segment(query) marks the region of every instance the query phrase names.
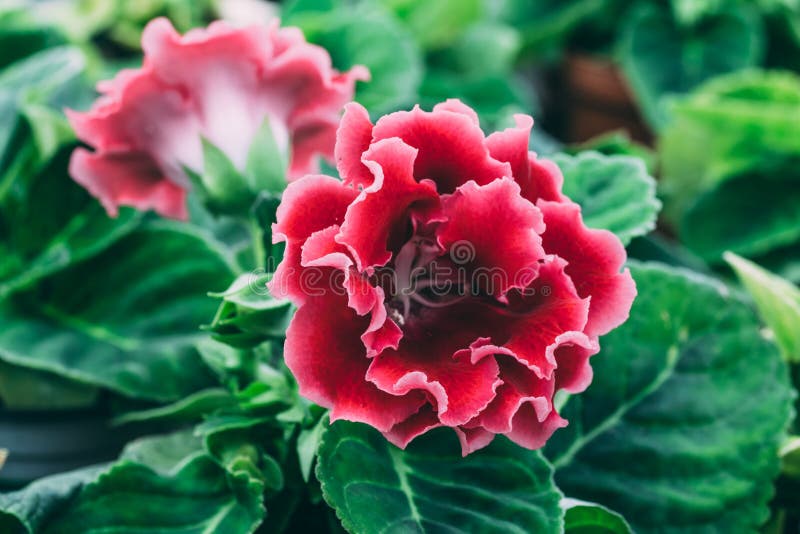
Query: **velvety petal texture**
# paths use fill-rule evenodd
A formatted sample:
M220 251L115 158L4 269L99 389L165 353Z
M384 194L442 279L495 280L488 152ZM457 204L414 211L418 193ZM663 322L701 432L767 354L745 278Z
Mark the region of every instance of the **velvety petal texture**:
M97 84L101 96L88 112L67 111L67 115L80 140L91 146L95 152L76 151L70 168L72 177L97 197L112 216L122 204L155 211L170 218L186 218L185 193L190 184L184 169L203 172L203 137L219 148L240 171L244 169L254 137L268 120L278 147L290 153L289 180L296 179L317 169L319 156L333 160L337 129L343 105L352 99L356 80L367 80L368 72L361 66L342 74L333 69L327 51L306 41L297 28L279 28L277 24L236 28L222 22L212 23L208 28L192 30L182 37L165 18L150 21L143 34L144 63L140 69L122 71L115 79Z
M286 256L272 280L272 292L299 305L288 332L284 355L304 396L331 409L332 418L369 423L400 448L430 429L446 425L456 432L465 455L488 445L498 433L525 447L540 448L565 421L558 413L552 397L561 389L575 394L587 388L593 376L589 358L599 351L599 337L626 320L637 289L624 267L625 250L614 234L585 227L579 207L561 193L563 178L555 163L539 160L527 147L533 119L520 115L512 128L485 137L474 111L457 100L447 100L428 112L418 109L390 114L373 124L363 106L349 103L337 133L335 157L342 180L312 175L288 185L272 232L277 241L286 241Z

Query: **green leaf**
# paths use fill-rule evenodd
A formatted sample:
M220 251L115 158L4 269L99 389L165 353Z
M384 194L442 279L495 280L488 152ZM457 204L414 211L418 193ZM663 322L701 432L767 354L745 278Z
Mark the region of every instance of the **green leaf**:
M166 406L145 410L127 413L117 417L113 420L113 424L120 425L143 421L153 422L157 421L162 422L167 421L171 422L180 421L190 422L199 420L204 416L219 409L230 408L236 405L235 398L228 390L220 388L209 388L197 392Z
M213 377L194 349L194 343L203 335L198 327L214 314L215 303L205 292L233 279L234 268L221 245L186 223L156 222L137 229L100 254L40 282L35 289L0 304L0 359L15 365L52 372L80 382L110 389L126 396L162 401L171 401L210 385Z
M783 474L794 479L800 479L800 437L794 436L790 436L781 448L780 453L782 468L782 474Z
M295 310L289 301L275 299L269 293L266 285L271 278L271 274L246 273L239 276L225 292L211 294L223 300L209 328L215 340L240 348L251 348L271 339L282 339Z
M508 25L485 21L470 26L451 47L455 69L466 74L485 76L489 74L505 75L513 71L521 44L521 40L518 32Z
M596 152L586 152L576 156L556 155L553 160L559 167L564 175L563 193L581 206L584 220L588 227L610 230L618 236L625 245L633 238L646 234L655 227L656 218L661 205L655 195L655 181L649 174L642 159L626 156L606 156Z
M781 349L786 360L793 363L800 363L800 297L800 289L796 286L749 261L732 253L726 253L723 258L733 268L740 280L752 297L763 320L770 328L774 334L778 345Z
M61 508L65 502L69 502L81 491L82 487L96 479L103 470L103 466L93 466L70 472L46 477L35 481L21 490L7 493L0 493L0 531L10 533L26 532L30 534L41 532L47 520Z
M671 7L677 21L681 27L690 27L698 23L703 19L720 11L724 6L723 0L670 0Z
M41 23L25 9L21 5L10 2L11 6L0 6L0 69L4 68L9 65L38 51L65 43L65 39L56 29Z
M561 413L571 424L555 433L544 450L556 467L556 483L567 495L604 505L622 514L637 532L732 532L755 531L768 517L773 481L778 472L778 451L791 416L793 393L789 384L787 367L775 346L762 336L757 319L744 302L713 280L683 271L653 264L631 266L639 293L626 323L601 339L601 352L593 359L594 381L584 394L571 396Z
M284 489L285 481L281 465L286 465L285 456L284 431L275 424L275 419L242 413L228 413L220 412L210 417L195 429L195 433L201 437L206 449L230 474L238 483L254 490L266 491L272 496ZM272 456L272 452L278 454L282 462Z
M441 0L434 2L426 0L381 0L381 2L392 10L412 32L416 40L425 49L443 48L449 45L465 31L467 27L480 20L484 8L482 0ZM446 20L446 24L441 23Z
M41 249L33 252L24 265L9 270L4 276L0 276L0 299L14 292L29 288L43 278L91 257L105 249L132 231L142 219L141 213L131 208L124 208L120 210L118 217L111 219L98 204L92 201L82 210L71 215L63 214L68 218L65 225L46 242ZM24 234L16 239L25 238ZM48 216L39 215L44 218Z
M525 91L512 72L467 76L462 73L444 69L429 68L420 89L420 104L428 109L448 98L458 98L475 109L487 129L494 129L499 122L517 113L530 113L530 109L535 105L530 91Z
M672 120L659 141L660 160L662 165L661 192L666 204L665 213L671 221L679 221L682 215L698 195L741 173L741 169L758 168L764 161L800 154L800 139L796 134L796 126L800 120L800 77L792 73L775 71L771 72L746 71L716 78L701 87L688 96L671 102L670 111Z
M754 261L768 270L797 285L800 285L800 240L789 246L772 250L766 254L751 258Z
M317 455L322 438L329 423L327 417L322 416L313 427L301 430L298 436L297 443L297 451L300 464L301 473L304 481L308 482L310 478L313 465Z
M371 82L357 85L356 100L377 116L411 105L416 102L423 71L422 53L410 32L395 17L379 4L362 2L354 6L338 0L333 9L311 2L297 2L296 4L313 4L309 6L297 7L288 13L285 23L299 26L305 33L309 41L324 47L330 53L334 66L341 71L357 65L365 65L371 72Z
M543 56L563 47L567 40L584 21L593 19L607 8L607 0L575 0L568 2L561 0L539 0L535 2L527 0L505 0L496 3L497 17L506 22L520 28L528 54L535 56Z
M761 164L720 182L717 186L701 194L689 205L680 222L679 233L686 246L708 262L719 263L725 250L748 255L764 254L774 249L800 241L800 152L796 157L776 160L763 160Z
M561 505L565 512L565 519L564 530L565 534L632 534L631 528L622 516L601 505L569 498L561 500Z
M120 460L129 461L148 466L155 471L162 474L167 474L180 468L180 464L186 459L195 455L202 450L202 440L191 430L184 430L168 434L143 437L130 442L120 455Z
M365 534L383 532L430 532L454 529L467 532L558 532L561 523L560 494L552 482L551 468L539 453L523 449L501 438L487 448L463 458L454 434L448 429L440 429L418 439L405 452L388 443L384 437L367 425L338 421L325 431L320 447L316 473L321 483L324 498L335 510L347 531Z
M61 110L55 110L48 106L33 102L22 104L21 111L31 129L32 137L39 156L42 160L47 160L54 156L59 148L76 140L75 133Z
M583 152L592 150L608 156L619 155L624 155L636 157L644 161L649 175L655 175L658 168L656 155L653 150L631 139L629 134L624 130L615 130L595 137L579 144L569 146L564 152L571 155L578 155Z
M648 121L658 130L666 124L667 116L659 106L659 101L664 95L685 93L716 75L732 72L757 65L763 54L763 29L757 16L746 7L734 8L704 19L703 23L690 28L680 28L667 11L652 5L642 5L640 9L635 10L624 27L620 40L619 53L623 69Z
M237 484L229 479L227 471L201 450L199 440L188 433L181 433L170 436L151 438L130 445L120 460L94 481L84 486L78 495L49 517L40 532L49 533L78 532L86 533L119 532L156 533L164 531L201 534L212 532L253 532L264 516L261 489Z
M198 193L211 211L217 214L237 214L246 213L255 199L256 193L251 187L243 173L235 167L226 154L207 139L202 138L204 164L202 173L186 172L194 184L198 189Z
M268 118L256 134L249 148L245 172L255 193L264 190L279 194L286 188L287 182L286 176L288 164L288 155L285 150L281 150L276 140Z

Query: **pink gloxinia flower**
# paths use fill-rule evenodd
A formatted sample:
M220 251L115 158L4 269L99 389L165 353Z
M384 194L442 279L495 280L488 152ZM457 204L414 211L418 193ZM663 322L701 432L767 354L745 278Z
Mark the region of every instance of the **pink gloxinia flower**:
M609 231L588 229L582 221L580 207L561 194L562 176L556 165L527 151L532 118L519 114L515 127L485 137L473 109L451 99L428 112L418 109L386 115L373 126L363 106L349 104L337 134L336 160L343 182L327 176L307 176L289 185L279 209L273 235L287 246L270 288L275 296L290 298L299 308L287 332L285 358L304 396L331 410L331 418L363 422L377 428L393 443L403 448L415 437L437 426L453 427L466 454L487 445L496 434L503 434L524 447L540 448L557 428L567 425L552 403L555 391L581 392L593 378L588 358L599 350L598 338L626 320L637 290L628 270L620 271L627 256L621 242Z
M185 191L190 184L183 167L201 173L203 165L201 135L222 150L239 170L243 170L254 136L268 118L277 143L285 150L291 148L290 179L315 171L318 154L331 158L342 106L353 98L355 81L369 76L362 66L341 74L333 70L328 52L307 42L298 28L279 28L277 24L234 28L221 21L180 36L167 19L160 18L148 23L143 35L144 64L141 69L121 71L114 80L101 82L97 87L102 95L88 113L66 112L79 138L96 149L92 152L78 148L71 159L70 172L74 179L100 200L110 215L116 215L119 205L130 205L142 210L152 209L169 218L186 218Z

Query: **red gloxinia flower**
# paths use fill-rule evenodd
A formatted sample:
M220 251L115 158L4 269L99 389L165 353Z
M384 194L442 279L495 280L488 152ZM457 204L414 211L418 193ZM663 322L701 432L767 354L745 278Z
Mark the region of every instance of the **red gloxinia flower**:
M504 434L524 448L540 448L556 429L566 424L552 404L555 391L581 392L593 377L588 358L599 350L598 338L626 320L637 290L628 271L619 272L627 256L621 242L609 231L588 229L582 222L580 207L561 194L562 175L554 163L539 160L527 150L532 118L519 114L515 127L485 137L473 110L454 99L425 112L419 109L387 115L373 125L361 105L348 104L337 135L336 160L343 182L327 176L308 176L288 185L273 230L277 240L286 242L286 254L271 283L273 295L290 298L299 308L287 332L285 358L304 396L331 410L330 418L364 422L378 429L393 443L403 448L415 437L437 426L452 427L460 439L464 455L487 445L496 434Z
M101 97L88 113L66 112L79 138L95 148L95 152L77 148L70 163L71 176L97 198L113 217L121 204L143 209L152 209L167 217L186 219L185 189L190 185L183 166L201 173L203 165L201 135L220 148L240 171L244 167L253 137L268 118L277 142L286 149L291 145L290 179L315 171L318 154L331 158L342 106L353 98L355 81L369 78L365 68L357 67L342 75L332 68L330 56L323 48L307 43L298 28L279 28L277 24L234 28L223 22L214 22L206 29L195 29L180 37L167 19L161 18L150 21L143 33L144 64L141 69L121 71L115 79L97 84Z

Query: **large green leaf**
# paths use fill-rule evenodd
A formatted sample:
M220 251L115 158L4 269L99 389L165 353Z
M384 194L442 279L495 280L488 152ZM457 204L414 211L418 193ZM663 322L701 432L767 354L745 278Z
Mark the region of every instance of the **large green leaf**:
M299 26L310 41L325 47L330 53L335 67L342 70L361 64L369 68L372 81L357 86L356 99L377 116L415 103L422 76L422 54L413 37L396 17L376 3L360 2L353 5L341 0L329 3L301 0L289 5L285 15L286 23Z
M606 156L596 152L585 152L576 156L558 155L552 158L564 175L563 193L581 206L584 220L588 227L611 230L626 244L635 237L646 234L655 227L656 218L661 205L655 194L655 181L649 174L643 161L638 158L626 156Z
M776 248L800 241L800 153L798 157L777 161L764 161L760 165L726 180L697 197L684 214L680 222L680 235L687 247L708 261L719 262L726 250L748 255L764 254Z
M123 208L117 218L110 218L100 206L91 200L78 212L61 214L40 212L35 216L39 221L33 223L34 228L20 229L13 239L21 246L13 249L16 253L25 252L24 247L29 247L28 252L4 270L0 266L0 299L14 292L31 287L34 283L47 276L99 253L135 228L141 219L141 213L129 208ZM51 228L57 222L67 223L59 229ZM43 233L31 235L32 239L22 240L37 230ZM31 214L37 206L35 204L25 211ZM48 236L49 240L38 240L39 236Z
M320 445L317 472L325 499L335 509L346 530L361 534L384 532L445 532L452 531L475 532L558 532L561 524L560 494L553 484L551 468L538 452L528 451L500 438L487 448L463 458L454 434L449 429L441 429L418 439L405 452L388 443L382 435L365 425L339 421L325 431Z
M41 281L36 288L0 304L0 359L16 365L52 372L80 382L108 388L127 396L156 400L172 400L212 384L212 375L193 347L201 335L199 327L213 316L216 303L206 295L208 290L223 289L231 282L235 268L221 246L196 228L176 223L155 222L137 229L97 256Z
M773 480L779 471L778 451L791 415L793 393L789 385L787 368L776 347L761 334L758 321L746 304L723 286L698 275L654 264L631 266L639 291L628 321L601 340L602 351L593 359L594 381L584 394L570 397L562 412L570 426L556 432L546 446L546 454L555 464L557 485L568 495L602 504L622 514L637 532L751 532L768 519Z
M714 76L739 70L757 65L763 54L763 32L758 17L747 8L734 8L708 17L691 27L682 27L673 19L668 11L652 5L645 5L631 13L620 40L619 52L624 71L649 122L658 129L665 124L667 116L659 106L659 101L664 95L686 93Z
M771 329L775 336L777 342L787 360L794 363L800 362L800 307L800 288L747 260L731 253L725 253L725 260L734 269L740 280L752 297L764 321Z

